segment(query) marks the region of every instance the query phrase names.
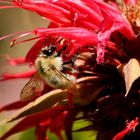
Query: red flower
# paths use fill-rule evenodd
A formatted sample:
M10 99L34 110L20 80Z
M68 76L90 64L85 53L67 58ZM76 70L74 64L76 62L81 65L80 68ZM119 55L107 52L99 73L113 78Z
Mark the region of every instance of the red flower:
M52 27L55 29L36 29L36 30L32 32L40 38L44 37L57 35L57 36L61 35L63 37L68 39L72 39L80 42L79 47L84 44L85 45L97 45L97 62L99 63L103 62L104 57L105 47L113 32L119 32L125 36L129 39L133 39L136 37L130 25L118 9L109 5L102 1L98 1L94 0L93 1L81 0L76 1L72 0L63 1L59 0L56 1L44 0L39 1L35 0L24 0L20 1L18 0L14 0L13 3L14 4L19 7L22 8L35 12L44 17L50 20L55 26ZM89 41L83 40L83 39L82 36L88 38ZM53 27L55 27L64 27L59 29ZM15 40L13 44L16 44ZM82 39L83 41L81 42Z
M64 129L69 140L72 140L72 124L77 119L88 119L92 124L78 130L90 130L92 129L98 131L97 139L108 140L112 139L117 140L129 137L127 133L132 133L132 129L136 128L135 134L140 131L139 124L139 110L140 104L139 91L140 83L139 46L140 42L139 35L140 30L138 24L139 18L136 16L140 14L134 10L134 11L126 4L126 9L119 10L118 7L121 9L121 4L114 1L113 6L101 0L18 0L14 0L11 2L0 2L9 4L16 8L22 8L36 13L50 21L48 28L37 28L30 32L18 33L5 36L0 38L0 40L13 35L17 36L11 40L11 47L17 44L32 40L38 39L36 43L31 48L25 57L25 59L14 59L8 58L9 65L18 65L22 63L28 63L32 65L32 70L21 74L17 74L13 75L9 74L3 74L1 77L1 81L11 79L32 77L30 81L26 84L21 93L22 94L27 97L31 95L34 97L27 101L19 101L4 107L1 110L19 109L14 116L8 118L5 122L10 122L17 119L22 118L15 126L2 136L0 140L3 140L13 134L35 126L36 136L38 140L43 140L47 139L46 132L48 129L57 134L60 140L62 140L61 131ZM18 40L30 34L34 35L35 37L24 40ZM137 9L137 5L136 1L124 1L127 3L132 3ZM79 112L83 113L79 118L75 118ZM127 127L125 122L129 122ZM3 8L8 8L8 6L4 6Z

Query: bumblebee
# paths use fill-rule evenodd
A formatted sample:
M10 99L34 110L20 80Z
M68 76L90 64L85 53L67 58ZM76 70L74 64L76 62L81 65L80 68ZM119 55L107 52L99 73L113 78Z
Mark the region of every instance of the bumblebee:
M21 100L27 100L31 99L34 95L35 92L39 92L43 91L42 81L43 82L47 84L51 87L64 90L65 89L70 90L68 91L73 92L76 88L75 80L75 76L71 74L67 73L66 74L62 71L67 68L63 65L68 64L66 63L64 64L62 57L63 56L57 55L61 53L60 52L56 52L56 47L55 45L51 45L44 48L40 51L39 55L35 61L35 67L37 71L36 73L31 79L24 87L21 92L20 96Z

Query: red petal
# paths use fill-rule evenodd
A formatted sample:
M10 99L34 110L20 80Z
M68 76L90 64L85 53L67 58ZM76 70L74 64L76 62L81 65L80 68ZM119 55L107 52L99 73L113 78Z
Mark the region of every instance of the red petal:
M46 38L42 38L38 40L29 51L26 56L25 58L25 62L27 62L34 63L34 62L40 51L42 47L43 47L46 40Z
M18 109L28 104L30 102L17 101L13 103L11 103L2 107L0 107L0 111L11 110Z
M36 125L41 123L42 122L50 120L53 117L57 117L58 114L62 112L66 109L66 107L60 106L56 106L56 107L48 109L48 110L33 114L28 116L19 122L12 128L1 137L0 140L4 140L10 136L14 134L25 130L26 129L36 126ZM46 124L48 125L51 123Z
M69 13L69 11L68 11L63 8L56 5L52 2L45 0L38 1L36 0L32 1L34 0L25 0L21 2L21 1L14 0L14 4L15 4L20 7L25 9L30 10L37 13L43 17L44 17L50 20L51 21L59 23L66 25L67 23L69 26L70 22L68 19Z
M73 12L75 8L75 13L78 14L80 19L78 20L81 20L81 23L86 20L87 21L97 26L98 26L103 19L101 13L98 8L96 8L97 6L94 2L94 5L95 7L90 8L89 5L87 5L81 1L80 0L78 1L68 0L64 2L66 3L70 6L71 6L69 10L69 11ZM77 14L76 16L72 18L72 19L76 18ZM78 26L78 24L75 25Z
M25 58L19 57L21 58L11 58L10 56L6 56L7 62L8 60L9 65L14 66L18 65L25 64Z
M129 39L134 39L136 36L133 30L132 29L131 25L128 23L127 19L125 19L120 11L116 8L104 2L101 2L94 0L101 9L102 12L104 17L104 22L101 23L105 24L103 25L102 26L101 32L107 31L106 30L104 27L104 25L109 23L111 22L113 23L111 27L110 25L110 28L107 29L110 30L111 33L115 31L119 31L120 32Z
M49 127L51 132L55 133L59 138L59 140L63 140L61 133L61 132L64 127L64 120L67 113L66 111L64 112L63 112L57 115L58 116L53 119L52 120L50 127Z
M20 73L15 74L5 73L4 74L0 76L0 81L8 80L12 79L23 78L29 78L34 74L35 74L36 71L35 70L31 70L31 71Z
M6 9L13 8L17 8L17 6L0 6L0 9Z
M14 4L22 8L33 11L46 18L53 22L59 23L60 24L64 26L72 26L70 25L82 26L88 28L89 28L87 25L92 23L94 25L89 25L93 28L90 29L95 29L95 26L97 29L97 25L99 25L102 20L101 12L99 12L99 9L98 9L96 4L94 4L94 8L90 8L89 5L87 6L82 2L80 0L78 1L74 1L70 0L63 2L65 1L56 1L56 2L48 0L36 1L37 0L33 1L31 0L25 1L25 0L21 2L21 1L14 0ZM89 23L87 24L83 23L84 21L88 21ZM79 25L80 24L82 25Z
M42 36L42 38L36 42L34 46L32 47L26 56L26 57L25 61L27 62L34 63L34 62L40 51L43 46L44 48L44 44L46 40L47 40L49 36L61 36L65 38L72 39L73 39L79 42L81 46L88 45L93 45L97 44L97 38L95 33L91 31L87 30L83 28L69 27L67 28L49 28L51 29L43 28L39 28L35 29L35 34L39 36Z
M37 140L48 140L48 138L46 136L46 131L49 125L51 120L47 120L49 121L45 121L45 124L44 122L37 125L35 129L35 133Z
M94 31L87 30L83 28L69 27L65 28L53 28L49 29L43 28L39 28L35 29L35 34L39 36L61 36L65 38L72 39L78 41L80 43L81 41L83 46L83 44L86 45L96 45L97 43L97 38L96 33L92 32Z
M136 36L132 29L131 25L129 25L129 24L126 20L122 15L120 11L119 11L115 8L103 2L97 2L97 4L101 7L102 7L101 11L102 11L104 18L103 22L101 23L100 32L98 34L97 39L98 37L98 42L99 42L97 46L97 61L98 63L102 63L104 60L105 47L107 44L108 40L109 40L112 33L116 31L121 33L129 39L134 39Z
M139 123L139 119L137 116L136 118L127 124L126 128L113 137L113 139L111 140L122 140L124 136L128 134L132 131L135 130L136 127Z

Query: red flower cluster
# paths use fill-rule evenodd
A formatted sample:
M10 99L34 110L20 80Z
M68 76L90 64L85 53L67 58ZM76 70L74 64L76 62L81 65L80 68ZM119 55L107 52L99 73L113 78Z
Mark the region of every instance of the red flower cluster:
M87 119L93 123L92 125L78 130L88 130L92 129L98 131L97 140L111 140L132 139L127 135L138 127L136 132L140 130L139 125L139 119L140 115L138 109L140 106L139 100L140 70L140 54L139 56L140 48L139 46L140 42L139 35L140 29L138 25L139 19L136 15L140 13L140 11L135 12L140 6L138 1L134 0L126 0L122 3L114 0L110 1L96 0L13 0L12 2L0 1L1 3L10 5L0 6L0 8L22 8L36 13L50 21L48 28L38 28L28 32L11 34L0 38L0 40L15 35L17 36L11 40L11 46L28 41L38 39L36 43L31 48L23 60L22 58L13 59L6 57L10 65L17 65L23 63L28 63L31 65L36 66L31 71L14 75L9 73L1 75L1 81L11 79L32 77L30 81L25 86L21 92L22 98L31 99L26 101L19 101L1 108L1 111L15 109L19 109L14 116L8 118L5 122L12 121L24 117L26 117L18 123L4 135L0 139L3 140L13 134L34 126L36 127L35 132L38 140L43 140L47 139L46 132L49 129L57 134L60 140L62 140L61 131L64 129L69 140L72 140L72 125L75 119ZM31 34L36 36L25 40L21 40L23 37ZM79 112L83 112L83 116L76 118L76 117ZM110 130L114 127L111 126L115 124L114 132ZM104 128L109 122L111 125L104 129ZM106 128L109 132L103 132ZM101 137L104 133L105 138ZM133 11L131 6L131 5L133 5ZM69 122L65 121L69 119Z

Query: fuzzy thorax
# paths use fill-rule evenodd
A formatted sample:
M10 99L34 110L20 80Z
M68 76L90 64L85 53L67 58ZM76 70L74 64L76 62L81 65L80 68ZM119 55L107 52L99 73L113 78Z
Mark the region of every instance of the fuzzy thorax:
M54 88L67 89L71 90L76 88L75 85L71 79L75 79L71 77L73 76L69 76L63 73L62 72L63 68L62 65L63 67L63 62L61 57L51 57L51 56L47 58L43 57L38 57L36 60L35 65L38 73L46 83L50 86Z
M47 57L49 58L42 57L38 57L35 62L35 66L38 72L39 70L40 72L40 66L42 68L44 72L49 70L51 68L49 67L53 65L57 70L61 71L62 70L62 66L63 62L61 57Z

